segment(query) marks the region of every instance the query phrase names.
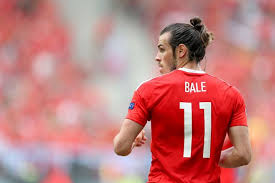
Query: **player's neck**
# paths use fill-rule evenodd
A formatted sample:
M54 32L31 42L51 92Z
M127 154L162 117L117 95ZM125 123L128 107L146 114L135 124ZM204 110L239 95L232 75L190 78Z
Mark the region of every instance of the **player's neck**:
M184 62L179 63L177 67L177 69L181 68L185 68L193 70L202 70L200 66L201 65L194 61L182 61Z

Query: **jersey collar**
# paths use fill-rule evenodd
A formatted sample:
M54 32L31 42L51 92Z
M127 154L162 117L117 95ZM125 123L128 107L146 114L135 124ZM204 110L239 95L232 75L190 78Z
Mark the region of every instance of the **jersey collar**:
M188 69L183 67L178 69L179 70L180 70L190 73L196 73L201 74L206 73L204 71L200 70L196 70Z

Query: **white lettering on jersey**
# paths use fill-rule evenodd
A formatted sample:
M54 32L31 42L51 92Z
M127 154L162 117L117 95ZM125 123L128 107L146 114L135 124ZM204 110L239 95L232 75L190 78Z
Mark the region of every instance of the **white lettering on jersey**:
M198 83L199 82L192 83L194 82L188 83L190 82L185 82L185 92L188 92L193 93L191 92L197 93L202 92L206 92L206 82L202 82Z
M194 83L191 83L190 92L190 93L195 92L196 92L194 85Z
M206 85L205 87L206 82L201 82L201 88L202 92L206 92L206 88L205 90Z
M189 82L185 82L185 92L189 92Z

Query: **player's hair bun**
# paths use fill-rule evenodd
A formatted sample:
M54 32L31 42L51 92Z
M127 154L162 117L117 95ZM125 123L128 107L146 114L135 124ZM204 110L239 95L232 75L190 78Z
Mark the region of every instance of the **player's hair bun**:
M165 34L163 33L169 32L171 35L170 40L170 44L173 50L173 54L175 54L176 47L183 43L188 49L188 59L191 61L195 61L198 63L204 58L205 54L206 48L213 39L213 34L207 30L206 26L202 23L202 21L199 17L195 17L189 20L191 24L181 23L175 23L167 26L161 31L160 35Z
M195 30L199 31L201 35L201 38L205 48L209 45L210 42L214 40L214 37L212 32L207 31L207 29L205 25L201 23L203 22L202 21L199 17L195 17L191 19L190 18L190 22L192 26L193 26Z
M204 28L204 25L200 23L202 23L202 22L200 18L199 17L195 17L191 19L190 20L191 26L192 24L194 28L200 32L202 32Z

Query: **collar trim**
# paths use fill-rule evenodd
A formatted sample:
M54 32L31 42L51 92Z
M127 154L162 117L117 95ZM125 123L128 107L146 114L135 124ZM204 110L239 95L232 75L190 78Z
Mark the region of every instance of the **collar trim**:
M195 70L182 67L182 68L177 69L183 71L190 73L193 73L204 74L205 72L201 70Z

